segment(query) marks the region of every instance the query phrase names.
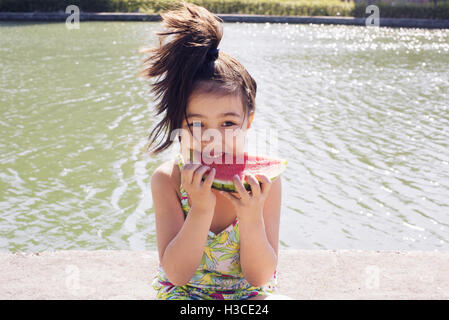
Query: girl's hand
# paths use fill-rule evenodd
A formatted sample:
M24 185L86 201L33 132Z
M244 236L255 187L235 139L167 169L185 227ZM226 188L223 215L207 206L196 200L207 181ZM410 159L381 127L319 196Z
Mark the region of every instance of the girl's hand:
M221 191L220 193L231 201L236 209L237 213L237 217L240 221L245 220L253 220L262 217L263 213L264 202L268 195L272 184L271 180L265 175L248 175L246 181L251 185L251 193L246 190L237 174L234 178L234 184L236 187L237 192L240 198L234 196L227 192ZM262 183L259 185L258 179Z
M188 194L191 202L191 206L197 208L201 212L214 212L216 197L211 188L215 175L215 169L213 168L209 173L204 181L202 181L202 177L210 168L204 165L187 163L181 168L181 184Z

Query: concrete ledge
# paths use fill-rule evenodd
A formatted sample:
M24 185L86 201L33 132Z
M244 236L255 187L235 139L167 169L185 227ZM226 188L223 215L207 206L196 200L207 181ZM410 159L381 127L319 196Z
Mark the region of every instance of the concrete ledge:
M311 17L303 16L283 16L261 15L231 14L217 14L226 22L270 23L312 24L328 24L365 26L365 18L316 16ZM157 21L161 20L160 15L156 14L132 13L116 13L102 12L98 13L86 12L80 12L80 21ZM62 12L0 12L0 21L35 21L60 22L66 20L69 14ZM449 20L429 19L381 18L380 17L380 27L395 27L418 28L449 28Z
M449 299L449 252L421 252L417 251L403 252L336 250L281 250L279 254L278 271L279 294L287 295L295 299ZM33 253L18 253L0 252L0 299L154 299L155 293L150 284L157 268L158 260L157 251L102 251L64 251Z

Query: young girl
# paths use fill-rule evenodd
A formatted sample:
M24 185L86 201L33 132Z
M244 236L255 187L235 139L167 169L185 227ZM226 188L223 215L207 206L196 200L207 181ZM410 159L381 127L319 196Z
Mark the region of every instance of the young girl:
M219 50L218 46L222 37L221 19L204 8L193 4L182 2L180 7L161 14L166 31L158 33L160 42L158 48L148 50L152 55L146 59L142 75L147 78L165 75L163 79L154 83L152 91L162 98L156 109L163 117L150 134L149 148L153 146L152 155L165 150L174 142L172 132L176 129L183 129L183 134L179 138L182 156L162 164L156 169L151 178L151 184L156 224L157 242L160 262L158 272L152 284L157 293L157 299L246 299L289 298L285 296L274 295L277 283L276 272L278 257L278 241L281 201L281 178L271 181L265 175L247 176L247 181L251 186L251 192L246 191L238 177L233 180L238 192L232 194L211 188L215 172L204 165L189 162L189 153L193 146L195 154L209 144L202 140L195 146L192 127L197 124L201 130L213 129L222 134L223 139L212 142L221 146L223 152L235 155L243 153L242 141L254 118L255 107L256 83L243 66L235 59ZM225 130L231 130L234 139L226 139ZM187 162L183 167L182 158ZM157 139L166 136L158 143ZM214 153L212 157L221 156Z

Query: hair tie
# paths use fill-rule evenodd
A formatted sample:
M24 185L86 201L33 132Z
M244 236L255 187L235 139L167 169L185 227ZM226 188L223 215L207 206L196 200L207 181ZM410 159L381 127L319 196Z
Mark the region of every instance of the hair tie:
M211 58L213 59L211 60L216 60L218 58L219 48L214 48L216 49L210 50L208 51L207 56Z

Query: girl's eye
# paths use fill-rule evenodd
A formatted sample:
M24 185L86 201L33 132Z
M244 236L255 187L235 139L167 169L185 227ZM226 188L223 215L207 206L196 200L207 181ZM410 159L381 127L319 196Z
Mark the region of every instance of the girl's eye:
M233 122L231 121L227 121L222 125L227 126L232 126L237 125Z

